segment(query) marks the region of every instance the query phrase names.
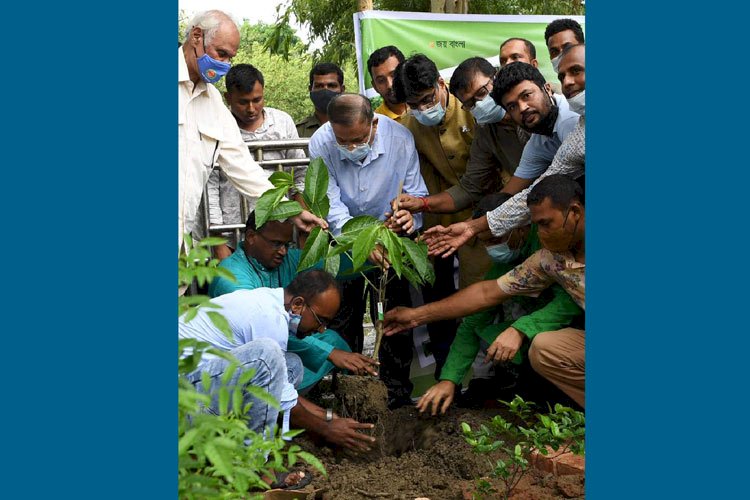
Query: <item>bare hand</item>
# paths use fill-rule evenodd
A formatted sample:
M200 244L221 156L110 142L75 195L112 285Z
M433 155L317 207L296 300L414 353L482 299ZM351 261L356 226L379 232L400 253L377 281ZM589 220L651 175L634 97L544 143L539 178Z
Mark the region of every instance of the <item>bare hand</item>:
M413 196L406 194L402 194L395 198L391 202L391 206L392 210L397 210L401 209L406 210L412 213L417 213L422 211L424 204L422 200L418 197Z
M438 225L427 230L420 238L428 244L428 255L442 255L442 257L447 257L453 254L461 246L471 239L475 235L472 227L467 222L459 222L446 227Z
M370 451L370 445L374 444L376 440L375 438L357 431L358 429L367 430L374 428L374 424L364 423L360 423L353 419L347 418L335 418L331 421L326 423L327 430L323 433L326 440L333 444L347 448L356 451Z
M362 375L369 374L374 376L378 376L377 368L379 362L365 355L357 353L352 353L338 349L333 349L328 358L336 367L348 370L357 375Z
M439 407L441 414L444 414L452 402L455 394L455 384L447 380L443 380L429 388L416 404L417 409L422 413L429 408L432 407L431 415L436 415Z
M397 233L405 232L407 234L411 234L414 229L414 222L412 214L407 210L398 210L393 216L390 212L386 212L386 222L385 224L387 228Z
M300 214L291 218L295 225L301 230L309 233L315 226L319 226L323 229L328 229L328 224L325 220L318 217L306 210L303 210Z
M509 327L498 336L488 348L488 352L484 360L485 363L492 362L497 363L511 360L516 354L523 343L524 335L513 327Z
M384 269L389 269L390 263L387 257L387 252L382 246L378 244L374 250L370 253L369 260Z
M414 318L415 314L414 313L415 309L406 307L398 306L386 312L384 318L384 335L388 336L419 326L419 324Z

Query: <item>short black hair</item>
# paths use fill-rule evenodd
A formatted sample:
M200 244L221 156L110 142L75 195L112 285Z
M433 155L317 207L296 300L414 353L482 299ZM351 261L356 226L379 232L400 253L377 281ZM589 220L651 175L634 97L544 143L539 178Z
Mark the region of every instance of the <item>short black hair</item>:
M480 72L490 78L494 76L496 69L491 63L484 58L480 57L473 57L463 61L457 66L452 75L450 81L449 90L452 94L457 96L457 92L462 91L467 88L477 72Z
M299 296L303 297L308 304L317 296L332 288L336 289L339 294L341 293L339 285L332 275L324 270L318 269L310 269L298 273L292 281L284 289L294 297Z
M251 92L256 82L260 83L261 87L264 87L264 78L260 70L249 64L240 63L232 66L226 75L225 80L226 88L228 92L237 91L243 93Z
M557 19L549 23L546 28L544 35L545 43L547 44L550 37L558 33L568 30L573 31L575 37L579 44L585 43L584 33L581 26L577 21L567 18L562 19Z
M583 190L578 182L570 176L561 174L555 174L545 177L532 188L527 197L527 207L541 204L545 199L549 198L552 206L561 210L565 210L570 206L573 201L578 201L585 207L585 199Z
M373 77L372 72L372 68L382 64L391 57L396 57L399 62L399 64L405 62L405 57L401 51L396 47L392 45L382 47L372 52L367 61L367 68L371 78Z
M417 95L425 90L434 88L440 75L435 63L423 54L415 54L407 59L396 68L393 83L394 96L398 102L404 102L409 98Z
M474 219L484 216L488 212L493 211L508 200L512 198L511 194L503 192L499 192L486 195L480 199L475 208L472 215Z
M530 55L532 59L536 59L536 49L533 43L526 39L517 37L513 37L506 40L500 45L500 51L508 43L512 41L521 41L525 44L526 48Z
M543 90L546 83L545 78L539 70L532 65L524 62L519 61L514 63L503 66L496 75L493 82L493 89L490 94L492 98L498 105L502 106L502 97L514 87L520 83L527 80L532 81Z
M374 115L371 103L367 98L359 94L349 93L341 93L332 98L327 108L328 120L333 124L343 125L347 126L358 123L363 119L369 123L373 120Z
M333 63L329 62L321 62L313 66L309 74L309 90L311 90L313 86L314 75L324 75L333 73L337 74L338 81L340 85L344 86L344 75L342 69L337 65Z

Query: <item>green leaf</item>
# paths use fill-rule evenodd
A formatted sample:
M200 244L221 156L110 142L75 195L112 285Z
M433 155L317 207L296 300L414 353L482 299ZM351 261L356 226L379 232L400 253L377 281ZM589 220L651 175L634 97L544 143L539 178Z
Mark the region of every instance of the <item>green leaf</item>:
M327 192L329 181L329 175L327 167L322 158L318 157L310 161L305 176L305 187L303 195L306 202L311 212L324 219L328 214L329 203L327 197ZM324 198L327 201L323 202Z
M301 255L298 267L298 272L313 266L324 258L325 258L328 245L328 233L321 230L321 227L315 227L307 238L305 246Z
M471 432L471 428L468 423L464 422L461 423L461 428L464 434L470 434Z
M297 215L302 212L302 207L298 202L294 201L281 201L271 212L268 217L268 220L284 220Z
M325 271L335 277L338 273L340 265L341 259L340 255L336 255L331 257L327 257L325 261ZM330 254L330 247L329 252Z
M214 326L218 328L227 337L228 341L233 339L233 334L229 324L225 317L220 313L213 311L207 311L206 314L211 320Z
M210 442L206 444L204 451L206 455L214 466L216 467L217 471L231 482L232 480L232 472L231 459L224 453L219 451L213 443Z
M359 270L365 263L370 254L374 250L376 239L380 225L373 225L364 229L359 235L353 246L353 270Z
M269 216L273 210L279 203L288 190L280 186L280 188L269 189L261 195L256 204L255 210L256 216L256 227L259 228L268 220Z
M424 279L428 272L429 262L427 245L424 243L417 243L408 238L402 238L403 247L405 255L405 261L411 264L419 275Z
M187 452L195 441L199 434L199 429L192 428L187 431L179 440L178 445L178 454L183 454Z
M360 215L351 219L344 224L342 228L342 236L350 236L355 237L358 233L367 228L374 225L379 225L383 223L376 218L368 215Z
M259 387L251 385L245 386L245 391L251 395L271 406L277 409L281 408L280 407L279 402L269 393L263 389Z
M389 229L384 226L379 226L378 234L378 238L384 246L388 252L388 258L394 271L400 279L402 272L402 245L399 237Z
M424 282L420 276L412 269L408 267L405 267L401 270L404 276L412 285L416 286L420 286L424 284Z
M284 171L276 171L269 176L269 180L276 188L283 187L288 191L292 187L294 186L294 179L292 174Z
M328 477L327 471L322 463L313 455L307 452L300 451L298 454L300 458L301 458L320 472L326 477Z

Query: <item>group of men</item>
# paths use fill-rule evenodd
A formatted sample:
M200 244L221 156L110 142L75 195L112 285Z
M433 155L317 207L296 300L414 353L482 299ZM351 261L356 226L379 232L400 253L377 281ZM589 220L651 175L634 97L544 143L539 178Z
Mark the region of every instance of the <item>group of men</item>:
M537 68L536 49L527 39L513 38L499 42L500 69L477 56L460 63L447 83L432 60L419 53L406 58L396 46L383 47L371 53L366 66L382 102L376 110L365 96L345 92L343 71L333 63L317 63L310 72L309 89L315 112L295 125L285 112L264 106L262 72L248 64L229 65L239 46L239 30L230 16L217 10L200 13L191 20L179 51L180 233L195 231L200 196L206 187L212 221L237 223L240 195L252 204L270 185L268 172L252 160L245 141L309 137L309 158L323 158L329 172L330 213L325 221L306 211L289 221L270 221L257 228L252 210L247 220L244 240L219 248L220 265L234 273L235 281L217 278L208 290L230 325L234 337L227 339L202 311L191 321L180 318L179 337L198 339L235 355L243 369L256 369L251 383L266 388L290 414L292 426L305 428L338 446L367 449L373 440L358 431L371 425L340 417L310 402L303 395L334 367L355 374L378 375L386 384L391 409L412 403L409 373L413 352L412 328L426 323L436 363L435 382L416 403L420 411L445 412L458 395L471 366L495 388L506 384L512 391L539 396L538 387L548 384L543 398L564 398L584 408L585 206L583 177L585 164L585 51L583 30L574 19L558 19L546 26L545 41L563 93L556 93ZM420 290L424 305L412 309L408 283L392 281L386 292L385 334L379 363L362 354L365 279L360 277L329 275L321 267L297 273L301 250L293 248L294 226L303 233L317 225L337 235L348 219L365 214L385 221L399 236L426 240L435 270L435 283ZM253 402L250 425L257 430L274 427L279 412L247 392L246 402ZM214 387L202 387L201 371L218 380L226 367L225 359L207 357L191 378L199 389L211 393ZM226 74L226 105L212 84ZM295 169L297 189L304 187L304 169ZM388 262L385 252L373 251L372 262ZM301 149L278 153L285 158L300 158ZM303 201L295 189L288 196ZM453 277L458 262L458 288Z

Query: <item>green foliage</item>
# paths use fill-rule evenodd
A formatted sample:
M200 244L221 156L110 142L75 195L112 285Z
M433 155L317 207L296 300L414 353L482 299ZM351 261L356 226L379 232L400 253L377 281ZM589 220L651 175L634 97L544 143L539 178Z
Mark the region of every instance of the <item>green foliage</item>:
M318 459L294 445L285 450L286 443L279 434L268 438L249 429L246 422L250 404L243 406L243 392L248 392L260 400L278 408L278 402L262 388L250 385L254 372L246 371L241 374L236 385L232 387L226 385L238 368L238 363L231 354L211 348L208 344L192 339L179 339L178 344L178 497L186 499L234 499L261 498L260 492L270 487L261 477L274 477L272 472L286 470L283 459L286 455L286 466L292 467L300 458L326 475L324 467ZM189 234L185 234L185 250L178 259L179 285L187 285L197 278L209 282L219 275L233 279L232 273L224 274L210 254L209 247L225 241L219 238L208 238L194 244ZM230 364L222 376L221 385L217 390L218 414L204 411L211 403L211 397L198 391L187 378L188 374L196 370L201 357L207 353L229 360ZM212 307L206 296L187 296L179 299L179 311L188 320L196 315L198 307ZM225 318L216 311L208 311L211 321L231 338L231 332ZM211 381L207 373L203 373L202 385L208 387ZM291 437L302 431L291 431L286 437ZM249 489L259 494L248 494Z
M492 476L500 479L505 485L504 499L508 497L530 466L527 458L535 449L546 456L548 447L561 454L568 450L580 455L584 454L585 432L585 417L583 413L558 404L548 414L535 414L532 410L533 403L527 402L517 395L510 403L502 401L509 409L514 421L507 420L501 416L495 416L488 426L483 424L475 431L465 422L461 424L464 437L477 453L489 453L501 450L508 457L504 460L499 459L495 462ZM481 479L476 488L481 492L487 493L489 483Z
M283 220L301 213L302 207L295 201L282 201L282 197L289 194L290 189L294 187L294 180L292 174L285 172L275 172L269 177L269 181L276 187L265 192L259 197L255 207L256 225L259 228L269 220Z
M472 0L469 4L468 14L524 15L585 15L585 6L581 4L580 0Z

